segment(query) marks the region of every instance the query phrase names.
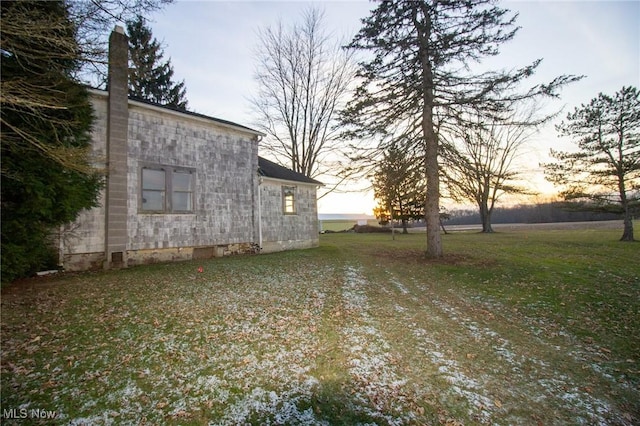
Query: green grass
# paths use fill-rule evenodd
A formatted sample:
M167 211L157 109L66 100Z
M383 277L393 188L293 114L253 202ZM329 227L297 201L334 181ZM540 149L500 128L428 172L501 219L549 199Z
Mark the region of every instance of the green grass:
M57 411L59 424L161 423L176 424L487 424L632 424L640 422L640 243L618 243L618 230L586 229L582 230L521 230L493 234L457 233L442 236L446 257L435 261L424 258L425 235L347 234L323 234L319 249L132 268L127 270L72 275L15 283L2 291L2 410L25 408Z

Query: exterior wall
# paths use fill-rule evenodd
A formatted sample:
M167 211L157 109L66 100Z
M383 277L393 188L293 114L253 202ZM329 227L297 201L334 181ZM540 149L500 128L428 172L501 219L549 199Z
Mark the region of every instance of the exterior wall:
M102 268L102 262L106 259L105 246L105 226L106 208L105 210L106 191L102 190L98 200L99 206L92 209L82 211L75 222L61 227L61 263L66 269L81 270ZM94 165L101 169L105 169L107 138L107 105L106 98L99 98L91 96L91 101L94 111L95 117L92 128L92 154L94 158Z
M163 249L167 248L209 246L227 244L250 243L255 241L253 204L255 196L257 161L257 142L240 133L219 129L195 119L179 117L159 111L150 111L142 107L132 106L130 110L129 139L129 169L128 250ZM152 214L139 212L140 183L142 166L150 164L195 168L194 212L187 214Z
M126 266L159 261L182 260L206 256L210 257L253 251L253 243L257 241L257 215L253 208L257 198L258 147L256 137L249 133L222 126L203 118L168 111L130 100L128 106L129 114L127 156L127 219ZM195 170L195 184L192 214L152 214L139 211L141 170L144 165L159 165L191 168ZM100 207L82 213L76 222L67 226L62 245L64 265L68 271L100 268L107 255L105 251L106 201L103 191ZM95 115L93 138L95 154L104 160L106 156L107 122L107 94L95 93L92 99Z
M317 211L316 186L297 182L282 181L263 177L260 186L260 212L262 220L261 230L262 234L262 252L273 252L294 249L317 247L319 243ZM282 186L296 186L296 214L284 214L283 207Z

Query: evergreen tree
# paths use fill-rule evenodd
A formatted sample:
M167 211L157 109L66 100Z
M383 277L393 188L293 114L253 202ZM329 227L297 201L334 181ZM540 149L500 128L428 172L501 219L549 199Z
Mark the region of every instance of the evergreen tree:
M382 222L400 220L403 228L403 233L408 233L407 226L409 220L418 219L424 216L424 176L411 157L406 151L393 145L385 152L382 160L377 165L373 178L374 195L379 204L374 210L378 219Z
M176 83L172 80L174 73L170 60L162 62L163 54L162 46L152 35L151 30L146 24L144 18L139 14L135 20L127 22L127 31L129 38L130 69L129 74L129 93L131 97L147 100L158 104L172 107L183 110L187 109L186 89L184 81Z
M62 1L22 1L18 2L1 2L3 24L1 28L1 112L2 128L1 145L2 167L1 202L1 237L2 281L6 282L58 263L50 238L56 227L75 219L80 210L95 206L102 180L101 176L91 165L90 150L90 129L93 116L88 93L84 87L71 77L78 69L79 49L75 39L76 29L69 19L67 5Z
M566 188L561 194L565 200L581 203L584 208L594 211L615 212L621 214L624 219L624 230L620 241L634 241L633 222L633 214L640 211L640 93L636 87L624 87L612 97L601 93L588 104L575 109L557 128L563 135L574 138L578 148L577 152L565 152L552 150L551 154L558 162L543 165L549 180Z
M516 33L515 15L510 16L509 11L495 6L493 0L452 1L448 0L382 1L363 22L363 26L348 47L368 51L371 59L360 64L359 76L363 79L353 100L344 111L343 122L353 130L345 135L365 140L382 137L385 144L402 140L417 148L422 155L426 186L427 255L431 257L443 256L439 227L440 177L438 160L440 148L439 133L448 131L447 127L462 119L471 108L499 112L506 102L541 95L555 95L557 88L576 78L563 76L545 85L540 85L521 93L516 92L517 85L535 72L540 61L513 71L474 73L470 71L472 64L487 56L496 55L501 44L512 39Z

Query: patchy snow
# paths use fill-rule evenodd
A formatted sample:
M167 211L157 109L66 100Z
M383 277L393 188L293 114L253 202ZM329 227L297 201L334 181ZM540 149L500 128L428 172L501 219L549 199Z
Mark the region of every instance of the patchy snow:
M298 407L308 402L315 388L318 384L317 379L309 378L303 382L285 391L279 393L272 390L267 390L260 387L254 388L239 400L228 408L223 418L219 421L211 422L210 425L235 425L252 423L252 419L260 419L260 424L293 424L328 425L327 421L322 421L316 418L312 408L301 409Z
M71 425L156 424L167 422L201 423L210 420L212 425L263 424L329 425L325 418L313 411L324 380L315 376L317 355L323 352L317 330L329 315L340 315L329 332L340 335L340 372L349 371L343 385L346 391L353 391L346 403L353 412L370 418L370 424L400 425L425 421L420 412L428 395L436 409L464 409L473 423L524 424L533 419L518 417L528 403L561 411L563 416L571 415L576 424L607 424L620 409L593 395L570 373L557 374L555 361L545 356L544 350L594 371L613 385L632 391L632 383L616 383L616 378L592 361L592 353L578 345L572 351L545 340L541 332L535 338L538 356L528 354L521 341L505 331L464 308L469 303L456 296L434 297L423 283L399 278L386 270L384 279L367 279L362 268L353 259L345 268L333 264L280 270L271 266L252 265L219 273L224 279L181 288L175 294L159 292L157 302L140 306L153 312L141 314L123 295L121 304L100 309L90 304L79 306L71 318L89 325L82 339L70 339L61 330L58 347L49 353L45 370L32 359L48 343L44 332L3 345L3 374L14 393L24 395L19 408L35 408L35 401L46 400L59 409L57 418ZM400 347L393 347L394 331L374 307L389 302L382 311L403 327L402 334L416 348L408 355L425 362L414 369L424 376L417 378L404 360L399 361ZM481 345L485 364L477 367L456 349ZM526 318L522 327L529 333L547 325ZM556 335L571 342L576 340L561 329ZM413 385L427 375L425 382L422 390ZM491 391L504 395L501 403Z
M353 266L346 266L345 271L345 276L342 294L344 307L349 311L353 318L349 326L342 328L342 333L345 339L343 348L350 353L349 365L351 374L357 385L357 390L354 396L362 405L358 408L371 417L383 420L390 425L401 425L414 418L413 412L402 409L406 402L406 397L403 393L403 387L407 381L398 376L392 365L393 358L390 346L378 329L376 322L369 312L369 306L365 288L370 284L362 275L359 269Z
M462 372L462 368L455 360L446 358L440 346L437 342L430 338L428 332L421 328L417 327L415 323L408 321L407 325L419 342L417 349L418 349L436 366L439 373L444 379L452 385L450 389L451 392L465 398L474 409L468 413L471 416L475 415L483 422L489 423L491 420L491 412L493 405L492 399L483 391L483 385L477 380L469 377Z
M409 291L399 280L392 278L389 280L402 294L406 295L409 294Z

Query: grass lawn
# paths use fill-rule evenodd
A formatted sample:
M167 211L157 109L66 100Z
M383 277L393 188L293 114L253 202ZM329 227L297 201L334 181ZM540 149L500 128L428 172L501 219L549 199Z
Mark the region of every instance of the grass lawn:
M423 258L425 235L345 234L322 235L320 249L139 267L124 270L61 276L15 283L2 289L1 394L3 424L244 424L450 424L600 424L625 425L640 424L640 243L619 243L619 229L520 230L487 235L461 232L443 236L446 257L432 262ZM56 414L55 420L36 419L48 410Z

